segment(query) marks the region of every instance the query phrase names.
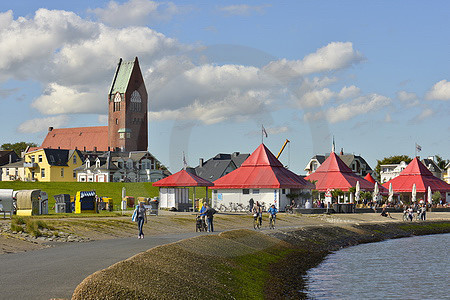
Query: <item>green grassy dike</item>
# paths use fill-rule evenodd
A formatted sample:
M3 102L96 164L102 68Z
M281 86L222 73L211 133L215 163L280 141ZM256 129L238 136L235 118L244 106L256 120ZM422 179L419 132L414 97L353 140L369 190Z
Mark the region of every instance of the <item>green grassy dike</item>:
M305 298L303 276L307 270L319 264L330 252L341 248L364 243L381 241L387 239L429 234L450 233L450 222L435 221L419 223L389 223L334 226L307 227L273 232L269 235L249 230L237 230L225 232L218 235L206 235L154 248L93 274L85 279L75 290L72 299L298 299Z

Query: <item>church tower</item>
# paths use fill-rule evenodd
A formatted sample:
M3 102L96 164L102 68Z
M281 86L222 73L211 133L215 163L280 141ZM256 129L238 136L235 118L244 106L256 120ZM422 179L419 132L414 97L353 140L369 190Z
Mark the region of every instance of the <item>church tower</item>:
M109 110L108 125L108 148L112 151L147 151L148 145L148 109L147 105L148 101L148 96L139 64L137 56L133 61L124 61L120 59L116 70L108 96L108 106Z

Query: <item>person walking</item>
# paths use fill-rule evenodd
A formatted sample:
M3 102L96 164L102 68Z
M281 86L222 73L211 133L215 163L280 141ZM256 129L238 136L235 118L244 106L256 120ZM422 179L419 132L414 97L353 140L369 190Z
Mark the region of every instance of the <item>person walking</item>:
M217 213L217 211L213 208L206 205L206 209L205 213L207 221L208 232L214 232L213 219L215 213Z
M249 211L252 212L254 206L254 202L253 198L250 198L249 203Z
M147 223L147 220L146 209L143 202L140 202L135 211L135 216L138 224L138 228L139 232L138 239L143 239L144 237L143 228L144 222Z

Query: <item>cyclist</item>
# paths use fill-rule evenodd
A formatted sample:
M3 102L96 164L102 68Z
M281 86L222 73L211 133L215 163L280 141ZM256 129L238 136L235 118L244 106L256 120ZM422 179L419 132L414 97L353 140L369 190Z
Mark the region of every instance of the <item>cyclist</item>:
M275 225L276 215L278 211L275 206L275 204L272 204L270 208L268 209L269 217L269 224L272 224L272 228L275 228Z

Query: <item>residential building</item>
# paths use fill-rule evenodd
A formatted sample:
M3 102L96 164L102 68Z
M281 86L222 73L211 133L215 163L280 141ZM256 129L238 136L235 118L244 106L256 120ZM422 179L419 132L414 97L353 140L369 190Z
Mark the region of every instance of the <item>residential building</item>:
M25 174L24 178L26 181L63 182L69 182L76 181L76 174L73 170L83 164L83 154L78 150L52 149L39 149L26 153L24 156L24 163L23 163Z
M199 166L195 167L195 171L196 175L211 182L216 180L226 175L236 169L240 167L243 162L248 158L250 154L242 154L239 152L235 152L231 154L220 153L206 161L202 158L199 159Z
M434 156L430 156L427 158L425 158L420 161L428 168L428 169L433 175L434 176L440 179L444 178L442 177L444 172L442 171L435 160Z
M444 173L443 180L450 184L450 163L448 163L445 168L446 172Z
M161 169L161 164L153 155L146 151L118 152L109 151L101 154L87 154L83 164L74 170L76 173L77 181L82 182L154 182L164 178L170 173Z
M341 151L338 155L341 160L356 174L362 177L366 176L368 173L371 174L374 172L364 158L358 155L350 154L344 154L343 149ZM330 155L329 153L324 155L316 155L312 157L306 166L304 170L306 172L306 176L308 176L315 172L320 166Z
M17 180L24 181L25 179L25 173L24 162L20 159L19 161L4 165L0 167L1 169L1 181L13 181Z
M148 100L148 96L142 74L139 65L137 56L133 61L129 61L125 62L120 59L114 75L111 86L107 94L108 108L109 113L107 126L69 128L53 129L53 127L49 127L49 131L40 148L59 149L72 149L84 151L146 151L148 147L148 108L147 104Z
M384 183L391 180L399 175L407 166L406 162L402 161L401 163L397 164L388 164L380 165L380 177L381 183Z

